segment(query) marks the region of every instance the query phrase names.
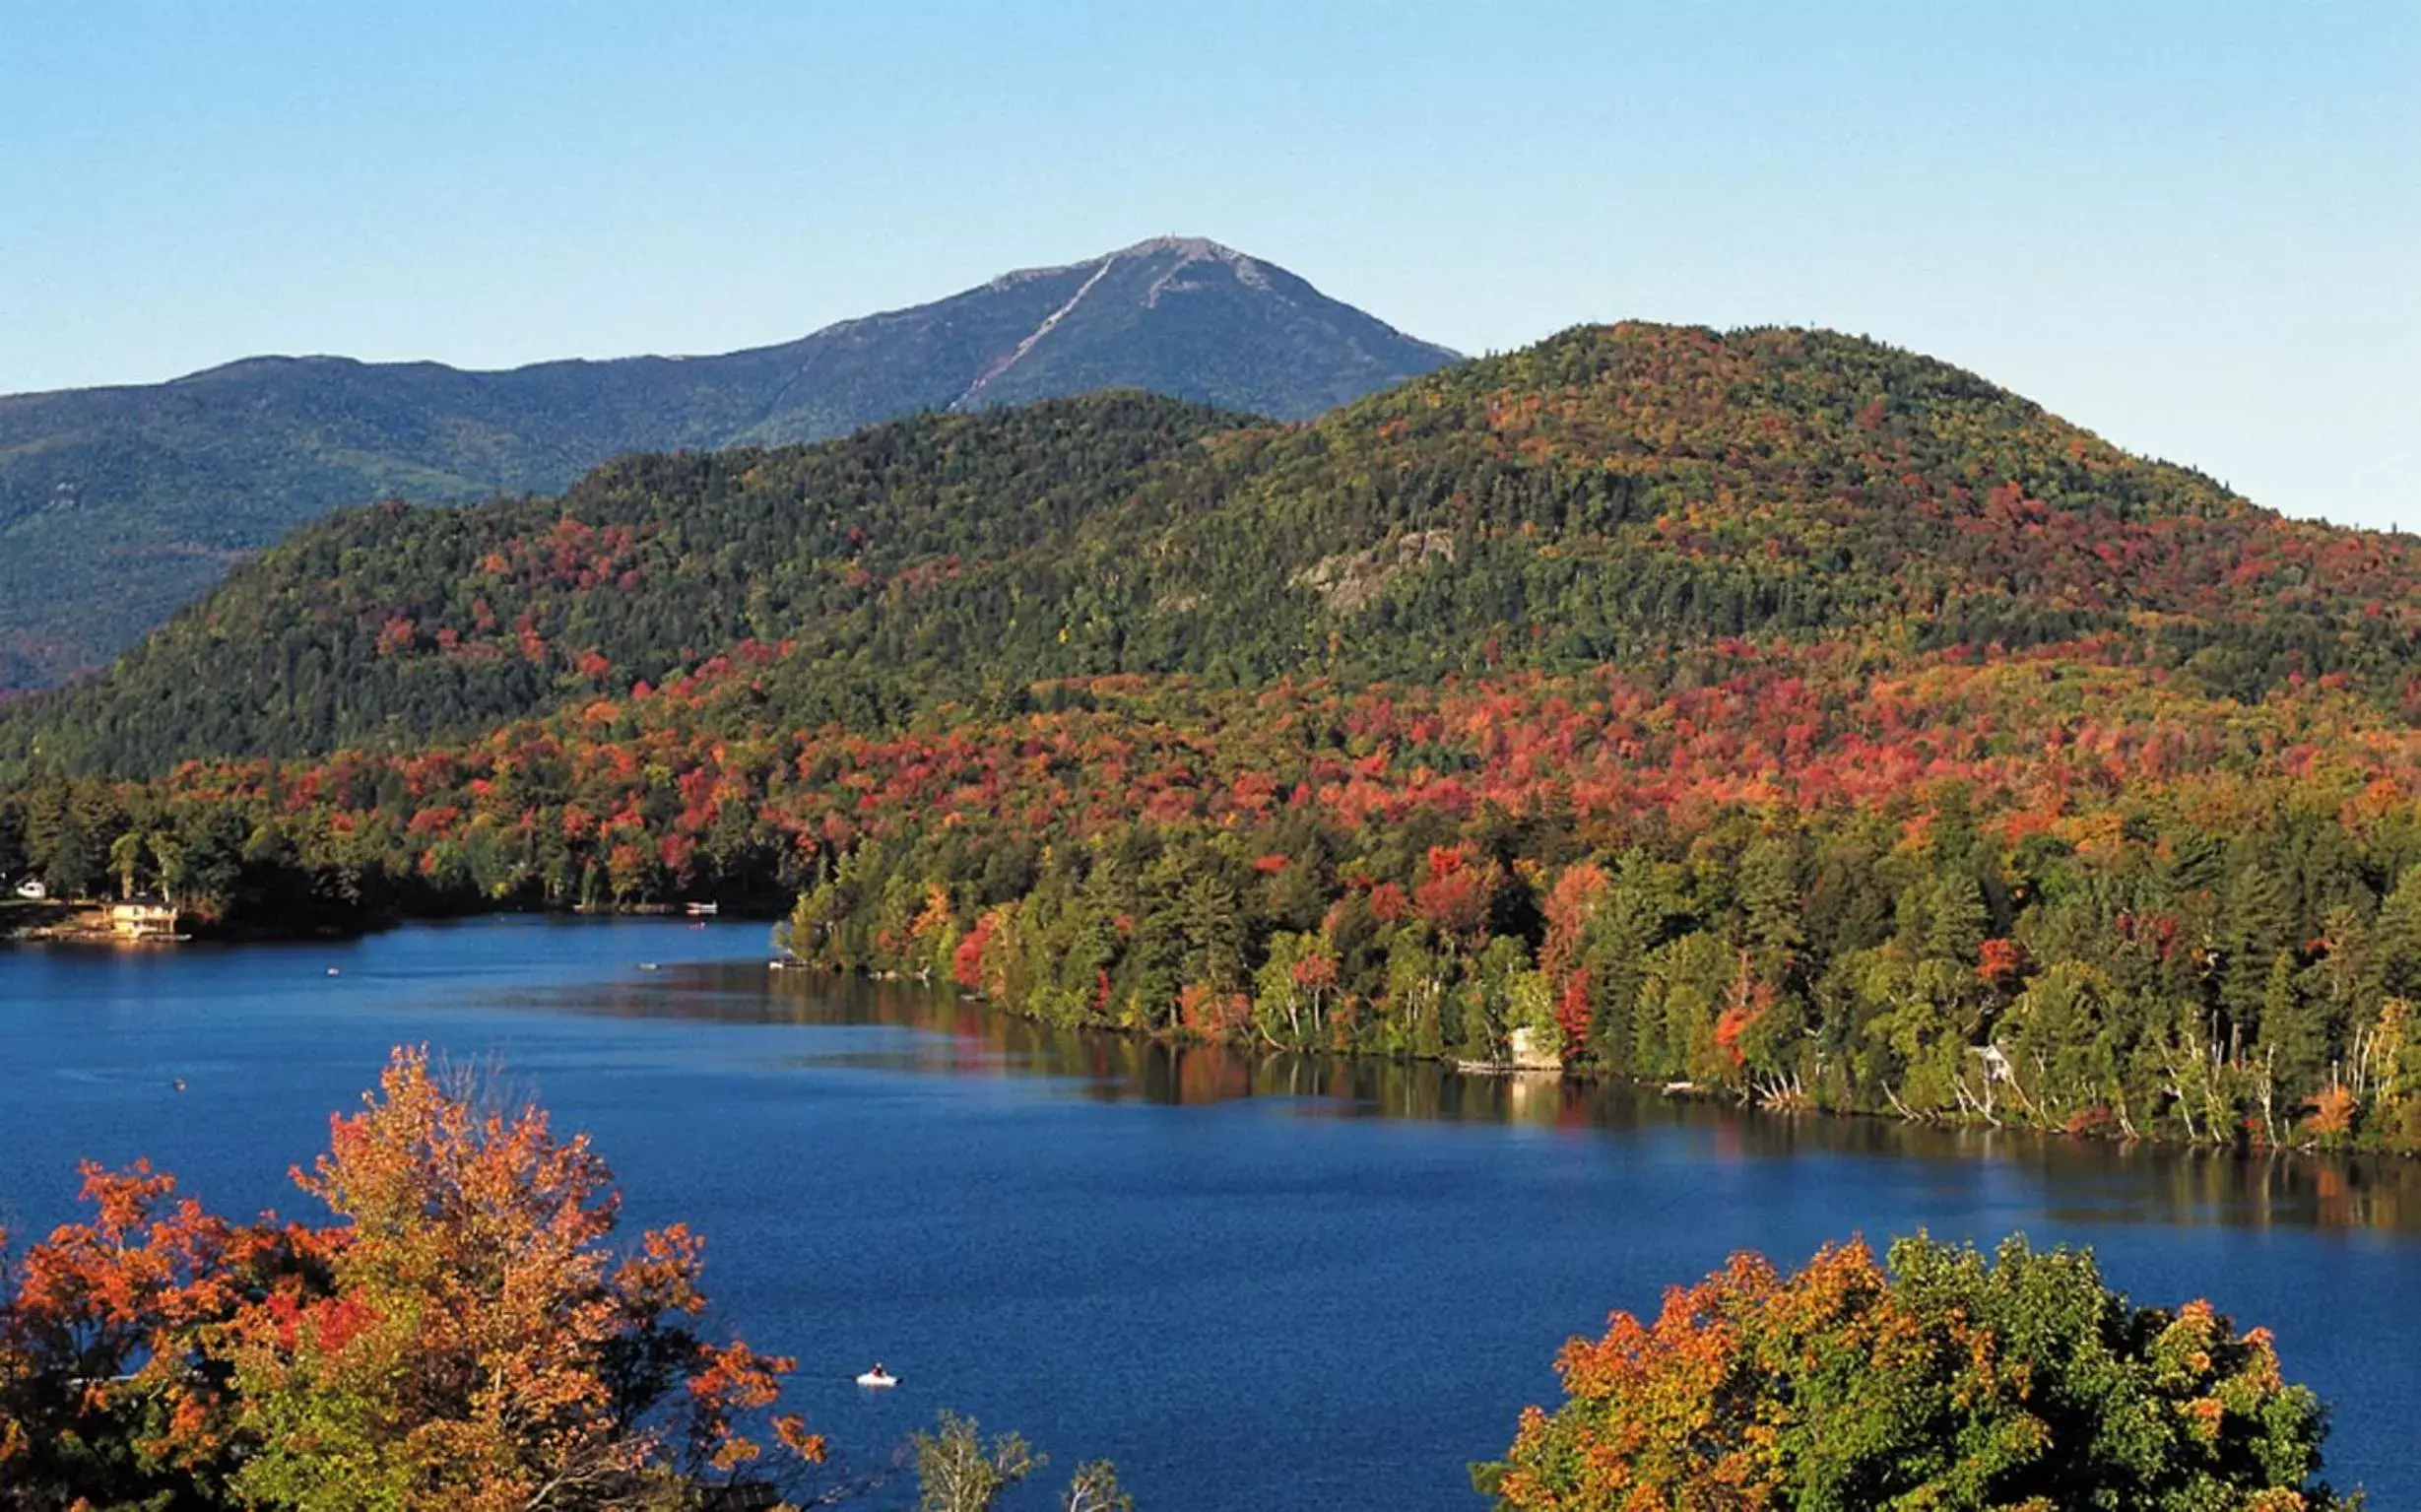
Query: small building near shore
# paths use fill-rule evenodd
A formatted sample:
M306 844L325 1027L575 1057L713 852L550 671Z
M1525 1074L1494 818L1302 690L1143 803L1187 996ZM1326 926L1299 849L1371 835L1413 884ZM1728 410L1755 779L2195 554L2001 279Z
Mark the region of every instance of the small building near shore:
M1562 1057L1551 1037L1525 1026L1512 1029L1510 1036L1510 1065L1513 1069L1528 1071L1553 1071L1561 1069Z
M109 921L112 932L120 938L130 940L174 939L177 935L178 911L170 905L147 902L118 902L109 907Z
M1559 1047L1560 1034L1551 1030L1542 1032L1526 1026L1511 1029L1505 1049L1500 1057L1487 1060L1458 1060L1452 1064L1459 1073L1478 1075L1561 1074L1563 1063Z

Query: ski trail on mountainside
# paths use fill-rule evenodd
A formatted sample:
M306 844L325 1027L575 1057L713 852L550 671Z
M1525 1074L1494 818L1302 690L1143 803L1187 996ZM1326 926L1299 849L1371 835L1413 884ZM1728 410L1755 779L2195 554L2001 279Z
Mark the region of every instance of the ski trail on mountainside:
M1053 311L1008 355L988 369L949 407L953 411L962 409L993 381L1015 364L1068 314L1074 310L1091 289L1108 273L1120 254L1113 251L1078 289L1068 301Z

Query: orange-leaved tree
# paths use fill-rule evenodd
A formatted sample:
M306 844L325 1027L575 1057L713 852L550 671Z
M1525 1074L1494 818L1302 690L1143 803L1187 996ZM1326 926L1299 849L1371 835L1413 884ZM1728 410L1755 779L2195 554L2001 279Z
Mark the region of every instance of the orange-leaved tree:
M2202 1301L2172 1311L2133 1307L2104 1285L2089 1252L2036 1252L2014 1237L1988 1259L1971 1247L1936 1244L1921 1236L1894 1244L1887 1269L1860 1241L1826 1249L1792 1277L1745 1253L1693 1287L1672 1287L1653 1324L1617 1312L1603 1339L1574 1339L1558 1359L1567 1399L1555 1412L1528 1408L1505 1461L1474 1467L1474 1482L1505 1508L1531 1512L2057 1512L2070 1508L2124 1508L2159 1512L2312 1512L2345 1505L2318 1480L2325 1413L2309 1390L2286 1383L2266 1332L2240 1333Z
M271 1289L324 1287L327 1236L266 1220L234 1225L176 1196L175 1179L139 1160L122 1172L84 1163L82 1191L93 1216L61 1227L14 1266L6 1264L6 1235L0 1233L0 1507L138 1504L182 1506L195 1499L195 1487L221 1484L236 1463L213 1412L225 1374L204 1356L203 1340Z
M332 1119L330 1151L295 1180L338 1217L326 1228L228 1223L173 1196L173 1182L141 1166L118 1176L88 1167L86 1192L98 1214L29 1249L0 1318L0 1507L67 1507L75 1502L396 1509L583 1509L722 1505L742 1483L749 1504L761 1506L784 1474L822 1461L823 1443L775 1408L789 1361L700 1336L702 1244L681 1226L649 1232L627 1253L613 1246L620 1200L608 1168L583 1137L556 1139L543 1110L501 1104L471 1079L438 1076L424 1050L398 1049L361 1112Z

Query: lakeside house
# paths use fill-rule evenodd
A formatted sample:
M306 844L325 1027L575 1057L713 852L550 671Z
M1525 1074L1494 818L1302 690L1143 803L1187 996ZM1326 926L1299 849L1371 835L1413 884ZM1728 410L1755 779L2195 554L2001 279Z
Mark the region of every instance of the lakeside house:
M1509 1037L1510 1067L1515 1070L1549 1072L1561 1070L1562 1060L1559 1047L1551 1036L1542 1035L1529 1027L1514 1027Z
M26 910L26 917L10 921L9 938L86 945L142 945L182 942L191 937L181 931L182 913L173 904L148 900L67 903L49 898L45 891L41 900L26 894L28 902L47 900L47 906Z
M1456 1070L1468 1074L1499 1075L1520 1074L1560 1074L1563 1062L1555 1036L1542 1034L1527 1026L1511 1029L1505 1055L1500 1060L1461 1060L1454 1063Z
M109 908L110 930L120 939L132 941L177 939L178 910L169 904L148 902L118 902Z

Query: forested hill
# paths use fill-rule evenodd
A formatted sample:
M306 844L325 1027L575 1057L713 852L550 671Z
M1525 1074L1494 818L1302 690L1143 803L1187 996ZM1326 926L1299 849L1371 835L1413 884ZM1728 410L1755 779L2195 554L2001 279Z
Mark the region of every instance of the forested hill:
M0 712L0 761L90 771L152 772L190 756L319 754L344 746L411 747L600 692L624 692L750 639L872 653L886 662L984 665L989 647L957 638L944 606L966 575L1014 583L1028 553L1069 539L1080 523L1132 497L1153 467L1241 423L1235 416L1149 395L1119 394L896 422L815 446L625 457L599 468L559 498L500 500L460 508L384 504L335 514L244 563L223 586L153 633L102 675ZM930 609L934 626L909 647L868 647L874 625Z
M563 496L445 510L386 506L340 515L264 555L99 677L0 719L0 759L77 771L153 772L184 757L406 746L667 678L745 641L786 646L807 716L883 720L920 701L1055 677L1184 672L1250 687L1279 676L1414 679L1525 667L1567 671L1733 636L1859 634L1909 648L2031 645L2104 633L2213 692L2253 698L2287 678L2346 674L2400 708L2421 620L2421 556L2414 541L2284 521L2187 470L2133 458L1966 372L1865 341L1801 331L1714 332L1637 324L1576 330L1521 354L1460 364L1297 427L1251 424L1164 400L1116 396L900 423L818 447L628 458L600 469Z
M1404 335L1271 264L1202 239L1160 238L1068 266L1021 271L935 303L845 322L784 345L713 357L551 362L500 372L469 372L430 362L371 364L334 358L254 358L164 384L0 397L0 692L42 686L99 665L206 588L243 555L328 510L388 497L448 502L565 487L591 466L623 451L815 441L914 412L976 409L1125 386L1284 419L1301 419L1453 361L1454 354Z
M1618 325L1436 372L1305 425L1279 426L1132 393L911 420L818 446L618 461L556 499L346 514L269 553L104 676L0 719L0 877L32 873L61 894L164 892L201 925L340 928L402 912L719 903L788 918L787 948L810 964L922 974L1052 1021L1302 1049L1500 1060L1526 1045L1584 1073L1635 1076L1783 1105L2206 1142L2421 1147L2421 541L2285 521L2188 470L2134 459L1967 373L1874 344L1821 333Z

